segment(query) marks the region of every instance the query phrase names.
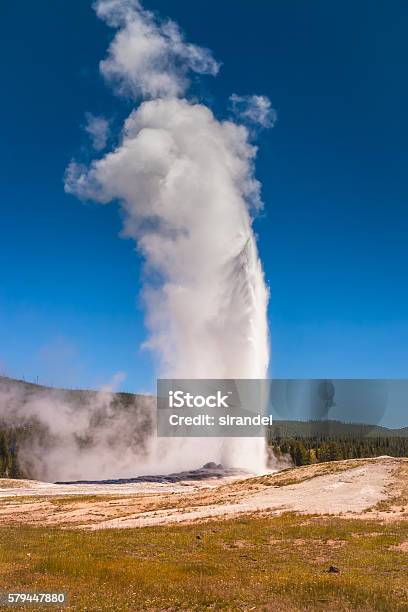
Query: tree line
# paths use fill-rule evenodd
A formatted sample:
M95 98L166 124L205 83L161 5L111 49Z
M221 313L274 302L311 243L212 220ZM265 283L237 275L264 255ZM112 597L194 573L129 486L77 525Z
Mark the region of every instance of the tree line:
M361 437L339 436L334 434L328 435L316 433L308 436L282 436L271 429L268 433L268 442L277 458L290 456L296 466L306 465L315 463L347 459L366 458L386 455L396 457L408 457L408 438L393 436Z
M290 433L277 426L273 426L267 431L268 443L276 457L290 457L295 466L299 466L322 462L346 459L365 458L387 455L395 457L408 457L408 437L395 435L385 436L344 435L335 431L312 431L298 435ZM18 463L18 450L22 443L33 436L33 427L9 428L0 425L0 478L20 478L24 477Z
M19 467L17 454L18 444L18 431L11 429L4 429L0 429L0 477L5 478L17 478L22 477Z

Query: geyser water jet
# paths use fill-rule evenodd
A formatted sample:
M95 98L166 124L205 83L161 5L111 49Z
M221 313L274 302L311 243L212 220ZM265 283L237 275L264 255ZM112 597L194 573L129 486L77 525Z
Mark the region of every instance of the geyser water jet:
M268 363L268 334L266 313L268 294L252 228L252 216L260 207L260 186L254 175L255 146L251 145L248 128L230 120L219 121L207 106L185 99L189 71L216 75L218 67L210 52L185 42L174 22L161 22L134 0L99 0L94 4L98 16L117 29L106 58L101 64L101 72L120 94L147 98L126 118L116 147L86 167L73 161L67 169L65 187L67 192L105 204L116 199L124 212L124 234L134 239L146 265L143 292L149 338L146 344L157 354L161 376L172 378L266 378ZM257 439L194 440L191 454L184 445L182 453L184 463L214 461L260 471L265 467L264 440ZM266 111L271 103L261 95L239 99L247 107L243 115L267 124Z

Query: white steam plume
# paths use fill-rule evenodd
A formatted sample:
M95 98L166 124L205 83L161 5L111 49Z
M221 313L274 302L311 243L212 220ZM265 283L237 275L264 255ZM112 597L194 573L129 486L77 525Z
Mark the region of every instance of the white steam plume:
M190 70L200 74L216 75L220 67L207 49L185 42L177 24L170 20L160 22L153 13L144 9L138 0L98 0L94 5L97 15L109 25L119 29L109 47L107 58L100 63L101 74L109 81L113 83L119 93L135 98L140 97L167 97L183 95L189 84L187 74Z
M277 119L277 112L272 108L270 100L266 96L258 95L241 96L233 93L230 97L231 107L234 114L238 117L249 123L255 124L263 128L269 128L273 127Z
M104 117L100 116L96 116L91 113L86 113L86 121L85 130L90 137L93 148L97 151L103 150L106 146L108 141L109 133L109 123Z
M41 387L0 377L0 430L4 429L17 438L19 470L25 475L47 481L64 480L120 478L131 477L147 469L151 473L160 473L160 455L155 454L155 463L149 460L153 455L154 403L152 397L113 393L114 386L118 383L119 379L97 392L60 390Z
M143 103L126 121L121 143L116 150L93 162L88 169L71 163L66 176L66 188L69 192L104 203L118 198L125 211L125 234L134 238L151 271L159 274L159 286L147 285L145 293L148 309L148 324L152 334L149 343L158 353L162 363L161 372L168 377L215 378L261 378L265 376L268 359L268 343L265 311L267 295L256 250L248 207L259 206L259 189L252 172L255 149L247 141L247 129L229 122L219 122L205 106L178 99L162 99Z
M93 161L88 168L73 161L67 169L65 187L67 192L103 203L118 199L124 211L124 234L134 239L146 262L146 280L143 292L147 309L147 323L150 333L148 344L158 354L161 376L176 378L265 378L268 366L267 291L251 225L251 213L261 206L258 181L253 177L256 148L250 143L248 129L231 121L218 121L208 107L179 97L185 93L188 83L188 71L215 74L219 67L208 51L185 42L177 26L172 22L160 23L152 13L145 11L137 1L99 0L95 3L96 14L118 30L110 46L107 59L100 63L102 74L114 83L119 93L148 99L132 112L125 122L118 146L102 158ZM202 440L203 457L255 470L264 468L264 440L231 439L223 442ZM272 117L269 99L257 95L245 106L251 120L259 120L265 128ZM197 441L193 441L194 453L183 452L184 461L197 461Z
M175 22L159 20L154 14L145 10L137 0L98 0L94 6L99 17L117 30L100 70L118 93L142 102L126 119L116 148L87 166L72 162L66 170L65 191L105 204L117 199L124 211L124 233L134 239L147 264L143 294L147 309L148 345L156 352L161 375L173 378L265 378L268 366L267 291L252 229L252 216L261 206L259 185L254 176L255 147L251 144L248 128L231 121L219 121L207 106L185 99L191 73L215 75L220 67L209 51L186 42ZM189 439L180 449L180 439L154 439L154 415L151 398L119 398L109 390L76 395L43 389L33 394L5 381L0 387L0 424L34 431L19 457L25 470L34 477L52 480L115 478L197 468L210 461L261 472L266 464L263 438ZM258 96L238 101L242 119L266 127L274 116L268 99ZM107 145L108 123L88 122L87 130L99 152Z

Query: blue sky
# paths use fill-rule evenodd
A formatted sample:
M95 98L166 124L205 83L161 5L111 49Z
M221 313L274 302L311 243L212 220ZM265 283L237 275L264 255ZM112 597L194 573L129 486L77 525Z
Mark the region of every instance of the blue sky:
M264 211L254 224L271 294L269 319L272 343L271 376L286 378L304 377L403 378L408 376L408 292L405 274L408 260L407 107L408 3L400 1L381 3L341 1L288 2L223 0L217 3L149 0L144 5L176 19L192 42L209 47L223 64L218 78L204 78L196 91L222 117L230 94L267 94L280 117L274 129L260 135L257 175L263 186ZM93 387L108 382L118 370L128 373L122 388L142 391L152 388L156 369L148 352L139 348L146 336L138 293L140 286L140 262L131 241L120 239L121 220L117 207L83 204L63 191L63 172L72 157L91 155L84 129L85 111L108 116L118 123L130 111L130 104L115 97L99 76L98 64L113 33L97 19L87 0L61 3L52 0L24 1L3 5L0 42L3 65L0 110L2 118L0 260L0 371L48 384Z

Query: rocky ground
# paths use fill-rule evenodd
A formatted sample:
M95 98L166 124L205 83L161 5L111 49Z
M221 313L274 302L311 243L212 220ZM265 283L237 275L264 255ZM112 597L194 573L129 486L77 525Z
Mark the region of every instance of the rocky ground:
M248 515L280 515L286 512L370 519L385 521L399 521L408 519L408 459L381 458L341 461L287 469L278 473L255 477L239 477L234 473L223 477L217 472L204 477L168 478L161 479L97 483L54 484L32 481L0 479L0 524L16 523L72 527L91 530L110 528L126 528L179 523L190 523Z

